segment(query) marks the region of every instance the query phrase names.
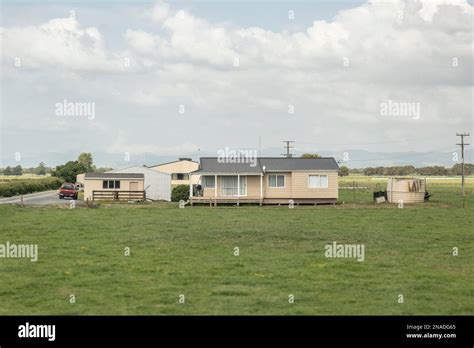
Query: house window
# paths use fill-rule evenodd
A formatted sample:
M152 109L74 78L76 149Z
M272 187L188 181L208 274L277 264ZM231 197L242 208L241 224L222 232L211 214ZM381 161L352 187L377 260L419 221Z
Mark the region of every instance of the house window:
M328 176L326 175L309 175L308 183L308 187L311 188L328 188Z
M103 180L103 189L120 189L120 181L118 180Z
M215 188L215 177L213 176L203 176L202 179L202 184L203 188Z
M241 176L240 179L240 192L238 192L238 176L222 176L222 195L225 196L246 196L247 186L247 181L245 176Z
M285 175L269 175L268 178L268 186L272 188L284 188L285 186Z
M172 180L189 180L189 174L181 173L173 173L172 176Z

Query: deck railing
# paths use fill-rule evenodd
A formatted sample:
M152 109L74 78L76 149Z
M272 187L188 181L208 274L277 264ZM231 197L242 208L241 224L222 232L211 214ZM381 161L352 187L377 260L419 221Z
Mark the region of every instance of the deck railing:
M131 200L146 201L146 191L124 191L118 190L114 191L102 190L93 190L92 193L92 200Z

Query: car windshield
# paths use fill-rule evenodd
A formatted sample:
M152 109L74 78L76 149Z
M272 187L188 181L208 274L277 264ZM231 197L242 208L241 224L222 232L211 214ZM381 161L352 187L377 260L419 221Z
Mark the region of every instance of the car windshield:
M65 189L75 189L74 185L67 184L69 185L63 185L62 188Z

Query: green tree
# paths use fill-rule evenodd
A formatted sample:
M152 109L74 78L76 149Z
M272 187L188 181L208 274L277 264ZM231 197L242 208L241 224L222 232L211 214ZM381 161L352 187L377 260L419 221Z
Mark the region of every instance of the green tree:
M12 170L10 166L8 166L4 169L3 173L5 176L10 175L12 175Z
M12 175L18 175L18 176L22 175L23 171L21 165L18 165L14 167L12 171Z
M40 162L37 168L35 169L35 173L38 175L45 175L46 173L46 169L45 164L44 162Z
M55 170L51 172L52 176L58 177L62 179L66 182L75 183L77 175L87 172L87 169L84 164L77 161L70 161L65 164L57 166Z
M363 169L363 174L366 176L371 176L376 174L376 173L375 169L371 167L368 167Z
M95 169L93 162L92 154L90 153L81 153L78 158L78 162L84 166L84 168L86 168L85 172L93 172Z
M301 155L301 158L321 158L321 155L320 155L316 153L305 153Z
M348 176L349 174L349 168L346 166L342 166L340 167L339 176Z

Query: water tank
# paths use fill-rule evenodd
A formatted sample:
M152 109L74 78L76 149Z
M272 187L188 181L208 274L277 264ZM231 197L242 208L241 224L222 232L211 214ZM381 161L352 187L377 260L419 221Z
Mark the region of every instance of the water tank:
M410 178L389 178L387 184L387 199L389 203L399 203L401 200L404 203L420 203L424 202L424 200L426 189L426 179Z

